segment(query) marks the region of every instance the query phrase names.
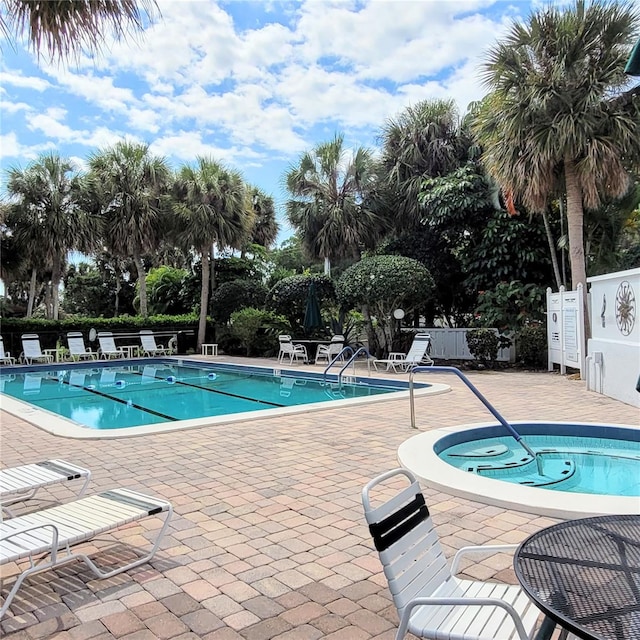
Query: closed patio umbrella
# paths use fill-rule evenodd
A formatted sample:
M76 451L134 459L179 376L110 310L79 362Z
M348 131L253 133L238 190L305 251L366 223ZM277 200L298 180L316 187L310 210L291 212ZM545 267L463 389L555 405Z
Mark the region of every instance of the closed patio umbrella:
M323 326L319 303L316 291L315 283L311 282L309 287L307 296L303 326L306 333L311 332L314 328L318 328Z
M635 46L627 63L624 70L626 74L633 76L640 76L640 38Z

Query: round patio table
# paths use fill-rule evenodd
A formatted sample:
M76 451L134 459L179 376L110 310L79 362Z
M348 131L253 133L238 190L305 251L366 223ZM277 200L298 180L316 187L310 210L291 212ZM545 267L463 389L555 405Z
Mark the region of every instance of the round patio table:
M536 638L550 637L556 623L584 640L640 640L640 515L611 515L573 520L557 524L534 533L519 546L514 556L515 573L523 589L547 617Z

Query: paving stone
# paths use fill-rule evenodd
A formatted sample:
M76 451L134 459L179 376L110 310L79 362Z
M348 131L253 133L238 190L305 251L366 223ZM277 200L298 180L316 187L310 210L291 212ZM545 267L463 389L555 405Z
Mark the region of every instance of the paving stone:
M131 612L125 611L106 616L101 620L107 629L114 637L119 638L126 636L145 629L145 626L141 620Z
M202 636L225 626L221 619L210 611L203 609L199 609L199 610L186 614L179 619L192 631L198 635Z
M246 640L270 640L291 629L292 625L281 618L277 617L264 620L242 630L242 634Z
M190 630L185 623L172 613L168 612L157 616L153 617L145 621L146 626L160 639L164 640L178 636Z

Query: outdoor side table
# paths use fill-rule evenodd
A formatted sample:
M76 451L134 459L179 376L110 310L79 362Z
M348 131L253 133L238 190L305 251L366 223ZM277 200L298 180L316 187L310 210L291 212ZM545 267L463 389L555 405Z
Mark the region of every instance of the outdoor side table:
M550 637L556 623L580 638L587 640L640 640L640 515L612 515L573 520L557 524L537 532L521 543L514 556L515 573L523 589L547 617L537 637L542 638Z
M213 356L218 356L218 343L203 343L201 346L201 355L206 356L208 355Z

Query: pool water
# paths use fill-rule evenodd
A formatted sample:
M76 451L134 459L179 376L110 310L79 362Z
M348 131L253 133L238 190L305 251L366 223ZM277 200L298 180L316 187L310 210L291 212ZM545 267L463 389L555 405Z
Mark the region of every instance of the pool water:
M343 383L324 381L322 376L282 375L275 371L239 367L235 370L224 365L202 367L192 364L155 362L122 365L68 366L40 368L20 373L14 368L11 374L0 376L0 390L6 394L94 429L116 429L214 416L218 416L398 392L402 387L379 380L345 378Z
M446 448L438 454L441 459L457 468L482 476L522 485L550 489L557 491L624 496L640 496L640 442L610 438L527 434L525 440L540 460L535 460L509 436L463 442Z

